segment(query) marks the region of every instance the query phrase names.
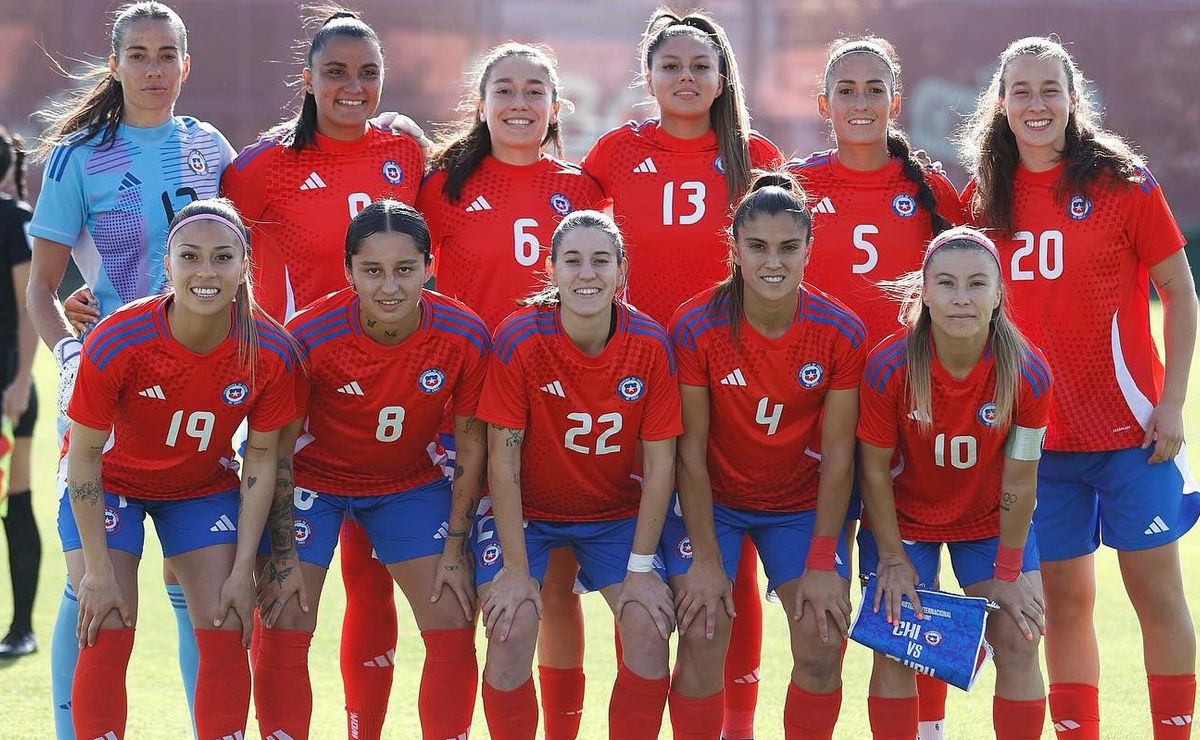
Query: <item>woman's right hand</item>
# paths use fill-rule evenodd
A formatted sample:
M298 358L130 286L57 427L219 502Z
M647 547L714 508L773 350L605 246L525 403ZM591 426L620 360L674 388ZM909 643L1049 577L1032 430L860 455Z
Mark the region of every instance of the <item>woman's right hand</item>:
M77 591L79 608L76 632L80 647L95 645L97 633L108 616L115 608L126 628L133 628L133 622L130 610L110 566L107 570L95 570L86 572L82 578Z
M913 607L918 619L924 619L923 611L917 591L919 577L907 554L901 553L896 555L882 556L876 568L877 581L873 609L877 613L882 602L885 607L885 615L889 624L893 624L900 619L902 599L907 596Z
M527 573L518 573L502 568L491 582L488 594L482 605L482 611L485 627L485 634L489 640L495 635L502 642L506 640L510 631L516 612L525 601L532 602L540 621L543 611L539 582Z
M81 335L91 328L100 317L100 311L98 302L88 286L84 285L72 293L63 304L66 317L75 331Z

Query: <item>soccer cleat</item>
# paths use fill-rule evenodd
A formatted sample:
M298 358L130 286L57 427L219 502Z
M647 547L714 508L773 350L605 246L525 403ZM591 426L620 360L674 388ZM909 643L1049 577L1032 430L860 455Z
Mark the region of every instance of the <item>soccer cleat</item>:
M13 659L21 657L37 652L38 646L36 639L32 631L18 632L10 631L0 643L0 659Z

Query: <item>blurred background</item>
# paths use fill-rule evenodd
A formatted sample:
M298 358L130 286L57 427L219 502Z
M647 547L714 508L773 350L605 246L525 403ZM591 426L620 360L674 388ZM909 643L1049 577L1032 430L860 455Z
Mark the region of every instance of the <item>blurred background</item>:
M870 32L890 38L902 56L904 92L902 124L917 144L943 163L959 189L967 182L948 138L991 75L996 58L1008 42L1024 35L1058 33L1092 81L1108 127L1134 141L1163 185L1181 226L1192 236L1192 265L1200 263L1200 76L1200 3L1195 0L710 0L703 5L727 28L740 64L756 127L789 154L804 155L831 145L815 103L827 45L838 36ZM452 118L467 72L484 49L508 39L547 43L556 51L565 88L576 109L564 122L571 159L578 159L602 133L628 119L652 114L642 89L633 85L638 71L637 42L655 2L643 0L358 0L348 3L381 33L387 65L381 110L401 110L429 129ZM188 25L192 71L176 110L215 123L238 150L254 141L257 134L286 115L294 96L287 84L299 74L295 45L305 37L295 0L170 0ZM0 1L0 121L31 139L41 128L31 114L73 84L56 73L47 53L72 71L81 60L100 61L108 54L108 23L120 2L105 0ZM36 194L40 171L30 178Z

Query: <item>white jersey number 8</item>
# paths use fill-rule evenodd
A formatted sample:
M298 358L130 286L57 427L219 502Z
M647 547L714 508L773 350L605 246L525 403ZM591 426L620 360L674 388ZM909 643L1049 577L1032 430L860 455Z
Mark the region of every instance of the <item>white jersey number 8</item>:
M378 424L375 436L378 441L388 443L398 440L402 435L405 410L402 406L388 406L381 409L378 416Z

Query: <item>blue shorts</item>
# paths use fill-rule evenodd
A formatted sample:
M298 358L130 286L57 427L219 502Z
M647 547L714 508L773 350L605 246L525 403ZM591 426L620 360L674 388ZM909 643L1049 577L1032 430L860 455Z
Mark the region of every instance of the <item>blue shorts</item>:
M128 552L141 558L145 537L144 520L147 513L153 519L164 557L171 557L214 545L236 544L240 491L233 490L197 498L168 500L133 498L105 492L105 524L108 548ZM82 544L68 496L60 496L58 531L64 552L80 549Z
M757 550L768 579L767 591L774 591L781 585L802 575L811 540L816 515L815 510L795 512L763 512L740 510L714 504L713 513L716 536L726 574L733 581L738 568L743 538L749 534ZM668 512L661 539L668 577L685 574L691 565L692 549L676 499ZM835 564L838 574L849 580L849 556L844 534L839 532Z
M363 527L371 541L376 556L384 565L440 554L444 548L451 502L450 484L445 480L439 479L423 486L399 493L368 496L348 496L317 492L299 487L295 488L293 507L295 540L300 561L328 569L331 562L344 517L352 517Z
M530 575L541 583L545 575L551 550L567 546L571 547L579 564L578 585L587 591L597 591L610 585L624 581L633 544L637 518L633 517L615 520L578 522L525 521L524 530ZM476 517L476 537L474 542L476 586L480 586L493 580L503 565L503 554L491 514ZM665 578L660 554L655 555L655 571Z
M917 572L921 588L937 588L941 547L944 543L949 549L952 566L960 587L967 587L993 578L995 557L1000 541L999 536L978 540L947 542L949 543L903 541L903 546ZM874 574L879 560L877 543L872 533L864 527L860 529L857 538L860 549L859 568L862 575ZM1028 536L1023 554L1022 572L1031 572L1040 570L1039 550L1035 536Z
M1149 549L1174 542L1190 530L1200 516L1200 495L1181 454L1176 460L1152 465L1147 462L1154 446L1145 450L1138 448L1101 452L1045 452L1039 465L1037 503L1033 522L1043 559L1049 561L1067 560L1092 553L1103 543L1111 548L1130 551Z

